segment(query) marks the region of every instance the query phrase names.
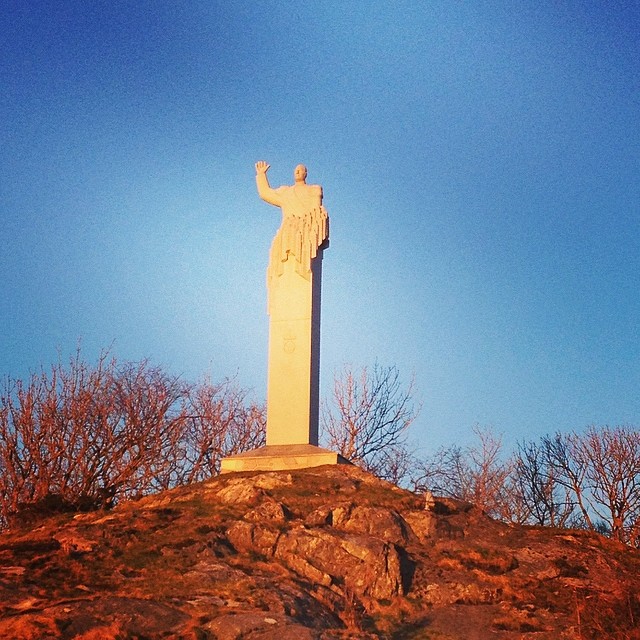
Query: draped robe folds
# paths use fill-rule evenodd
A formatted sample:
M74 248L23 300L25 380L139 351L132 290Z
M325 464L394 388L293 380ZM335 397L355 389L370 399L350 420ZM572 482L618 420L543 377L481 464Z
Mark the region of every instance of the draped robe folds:
M295 260L295 272L308 281L311 276L311 262L317 255L319 249L328 240L328 215L322 204L322 188L315 185L282 186L274 191L282 211L282 223L271 245L269 265L267 271L267 287L271 294L278 278L284 273L284 264L291 259Z

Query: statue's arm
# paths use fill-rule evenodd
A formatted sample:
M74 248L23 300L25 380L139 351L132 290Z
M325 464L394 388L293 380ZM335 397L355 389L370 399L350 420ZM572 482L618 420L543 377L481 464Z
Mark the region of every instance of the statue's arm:
M270 166L269 164L263 161L258 161L255 166L256 170L256 181L258 193L261 199L275 206L281 206L281 199L277 191L271 188L266 174Z

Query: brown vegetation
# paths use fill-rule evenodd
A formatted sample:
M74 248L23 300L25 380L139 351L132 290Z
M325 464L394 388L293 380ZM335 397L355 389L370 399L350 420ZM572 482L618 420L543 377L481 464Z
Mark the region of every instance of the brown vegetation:
M88 365L78 354L67 367L59 364L30 378L27 382L9 380L0 396L0 530L15 520L22 520L42 511L81 511L109 507L121 502L217 474L221 458L264 443L265 423L264 408L253 402L229 380L213 386L209 381L189 385L146 362L120 364L103 354L95 366Z
M493 516L506 522L547 526L580 528L602 533L637 548L640 542L640 431L630 426L606 427L592 426L583 433L575 432L544 437L538 442L523 442L515 454L505 458L502 454L500 439L489 430L476 429L479 443L465 449L455 446L444 448L418 464L412 481L414 489L427 490L472 502Z
M334 376L334 386L331 401L324 402L322 414L322 425L328 448L337 452L350 461L381 478L397 483L407 476L413 463L412 457L407 447L407 431L419 413L413 398L414 384L413 379L406 388L401 383L399 371L394 367L385 367L375 364L371 369L364 367L355 373L351 366L345 366L342 372Z

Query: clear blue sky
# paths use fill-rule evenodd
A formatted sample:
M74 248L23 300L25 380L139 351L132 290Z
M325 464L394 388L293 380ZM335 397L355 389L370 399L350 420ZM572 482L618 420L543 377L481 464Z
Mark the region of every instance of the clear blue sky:
M324 264L321 368L323 394L330 392L332 373L344 363L397 365L406 381L415 371L418 399L424 404L413 435L426 452L441 444L467 441L475 422L504 433L507 442L592 424L640 423L640 2L424 2L320 2L5 0L0 17L0 288L0 376L20 377L72 354L79 339L89 361L107 346L121 361L145 358L187 378L234 376L260 399L265 395L268 322L264 281L269 245L279 223L279 211L258 200L254 180L254 161L269 160L272 185L290 184L296 163L309 166L309 182L323 184L333 237Z

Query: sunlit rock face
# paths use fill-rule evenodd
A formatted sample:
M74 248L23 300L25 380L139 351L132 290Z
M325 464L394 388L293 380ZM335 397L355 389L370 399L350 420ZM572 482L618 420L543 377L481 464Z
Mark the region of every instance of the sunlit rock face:
M123 504L110 511L46 516L0 535L0 638L102 639L131 638L239 639L260 640L430 637L455 639L516 638L567 640L578 638L577 610L582 638L599 638L603 628L633 636L640 609L640 552L591 533L556 529L511 527L492 520L470 504L402 490L349 465L331 465L303 470L229 474L201 483Z

